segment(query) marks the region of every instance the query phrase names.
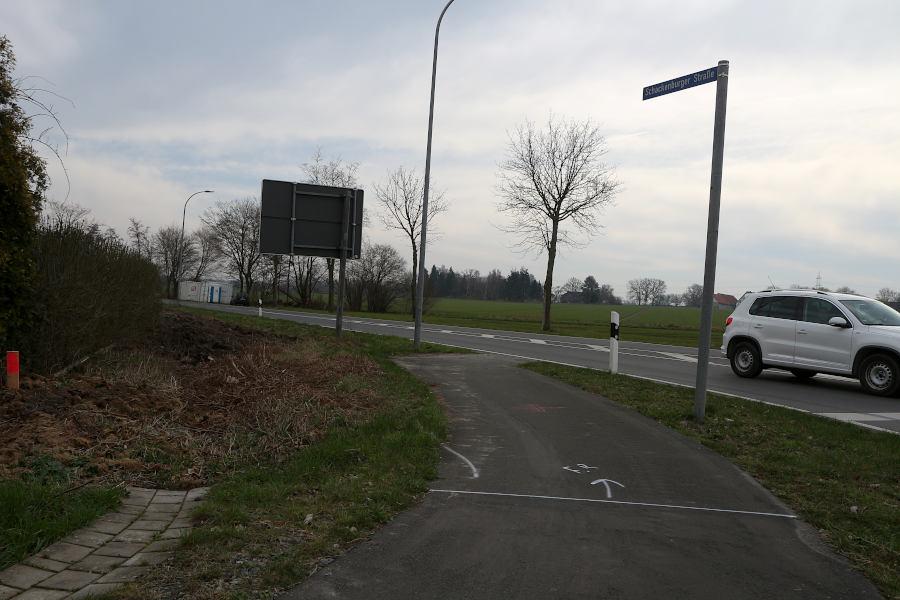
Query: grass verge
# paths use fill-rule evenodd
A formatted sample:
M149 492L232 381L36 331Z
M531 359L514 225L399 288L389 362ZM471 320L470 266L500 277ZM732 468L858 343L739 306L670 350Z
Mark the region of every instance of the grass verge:
M24 559L88 523L118 505L122 492L120 488L102 487L85 488L68 491L64 484L51 482L8 480L0 480L0 570Z
M330 330L295 323L231 314L217 314L216 318L244 326L329 346L333 352L361 354L377 362L382 371L371 381L355 383L368 386L384 402L365 422L334 422L322 438L278 463L260 464L234 472L215 484L197 516L202 523L180 544L173 567L157 572L148 579L123 591L118 597L131 598L158 597L162 589L166 596L239 599L271 597L275 592L295 584L418 499L427 489L427 482L436 476L440 441L444 438L446 425L442 409L428 387L391 361L392 356L411 352L410 341L394 337L349 333L338 343ZM447 351L441 347L425 343L424 352ZM209 318L209 311L189 310Z
M609 374L604 372L545 363L527 363L524 368L561 380L635 409L639 412L696 440L734 462L796 511L804 520L817 528L829 543L869 577L888 598L900 598L900 436L875 431L783 408L712 394L708 400L706 421L701 425L692 419L693 390Z

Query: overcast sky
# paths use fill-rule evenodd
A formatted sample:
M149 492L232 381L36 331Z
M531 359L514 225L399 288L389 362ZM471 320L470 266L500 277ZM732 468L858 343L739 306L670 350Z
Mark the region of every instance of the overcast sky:
M517 254L496 210L496 174L512 128L525 119L543 121L549 113L600 124L622 192L601 219L607 228L580 248L566 249L557 261L555 282L591 274L623 295L628 278L662 277L674 293L702 279L708 201L715 85L705 85L642 103L642 86L714 66L720 58L731 60L717 284L717 291L736 294L769 285L814 284L819 271L826 287L848 285L871 296L882 286L900 287L900 1L741 1L457 0L447 13L442 30L434 135L433 178L451 205L438 224L441 235L428 249L428 263L481 270L526 266L542 280L546 258ZM298 180L315 149L360 163L360 185L367 190L400 164L423 172L433 27L445 0L231 2L3 0L0 4L0 31L14 42L20 76L42 76L74 103L54 102L70 137L65 163L71 179L70 200L91 209L96 219L124 233L131 215L154 228L178 222L184 198L198 189L213 188L217 194L194 198L187 214L190 228L213 200L258 196L261 178ZM366 235L406 250L403 240L373 221ZM51 197L62 200L68 187L54 163Z

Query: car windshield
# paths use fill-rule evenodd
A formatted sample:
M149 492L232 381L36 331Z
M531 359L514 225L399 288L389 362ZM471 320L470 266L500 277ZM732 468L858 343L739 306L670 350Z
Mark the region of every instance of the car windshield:
M880 302L869 300L842 300L841 303L849 309L863 324L868 325L900 326L900 313Z

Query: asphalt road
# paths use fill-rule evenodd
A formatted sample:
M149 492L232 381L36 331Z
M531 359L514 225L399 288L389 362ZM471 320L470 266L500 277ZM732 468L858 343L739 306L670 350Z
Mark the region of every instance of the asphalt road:
M732 373L727 360L714 349L710 362L708 390L770 403L805 411L871 428L900 433L900 398L879 398L863 393L857 381L820 374L809 381L801 381L784 371L768 370L753 380L739 378ZM548 361L589 368L608 369L609 340L548 335L426 324L423 328L423 340L432 342L525 359ZM698 351L694 348L622 341L620 345L619 371L626 374L678 385L694 386ZM345 330L413 338L412 324L407 322L351 317L345 317ZM334 317L330 315L281 310L263 309L264 316L330 327L334 327ZM246 314L257 314L256 308L198 303L184 303L195 307ZM627 322L622 324L622 329L627 331Z
M451 430L439 476L423 503L396 518L369 539L325 567L281 598L288 600L592 599L865 599L881 597L865 578L823 546L814 530L802 522L756 482L720 456L625 407L515 366L517 360L501 356L419 355L397 361L436 387L447 407Z

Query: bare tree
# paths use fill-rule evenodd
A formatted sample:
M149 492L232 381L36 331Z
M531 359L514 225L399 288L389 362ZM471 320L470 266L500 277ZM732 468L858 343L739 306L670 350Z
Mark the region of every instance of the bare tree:
M178 282L186 278L186 274L196 265L197 253L194 241L190 238L182 238L180 227L172 225L159 229L153 236L153 259L166 283L166 293L168 297L173 298L177 296L178 290Z
M289 295L290 281L290 267L287 256L275 254L263 255L260 262L261 279L265 282L265 286L269 291L273 303L277 304L279 300L279 292L283 282L286 283L285 288Z
M682 295L682 299L685 305L689 307L700 307L702 303L703 286L695 283L689 286Z
M561 289L562 293L573 292L581 292L583 285L582 281L575 277L571 277L562 285Z
M141 221L131 217L129 220L130 224L127 230L127 235L131 246L138 255L150 259L152 258L152 245L148 226L143 225Z
M258 270L261 257L259 250L260 204L254 197L225 202L221 201L207 211L202 218L203 223L213 231L221 249L226 271L239 279L240 292L250 293Z
M44 225L49 228L66 229L77 229L85 231L96 225L95 221L90 217L90 210L72 202L65 201L61 202L51 200L46 203L45 210L43 217Z
M627 290L628 298L637 305L657 304L661 304L665 302L666 283L663 280L654 278L640 278L629 280L627 284Z
M323 270L322 259L315 257L296 257L291 266L291 274L293 278L294 286L298 296L299 303L303 306L307 307L311 305L313 300L315 290L321 281L324 273Z
M543 288L543 309L542 330L550 330L550 311L553 287L552 280L558 245L576 243L573 233L564 227L569 222L578 233L590 236L603 226L597 221L601 210L612 203L619 185L612 177L612 170L600 160L606 153L606 143L598 128L589 121L580 122L557 120L551 114L545 129L537 130L532 122L527 121L511 134L507 157L500 165L498 192L502 199L499 204L499 211L512 215L512 224L505 229L518 236L520 247L547 253L547 268Z
M322 153L322 149L318 147L311 161L300 166L306 175L306 182L314 184L340 187L353 188L357 187L357 172L360 164L356 162L344 162L340 157L326 159ZM328 275L328 299L327 310L334 310L335 273L335 258L325 258Z
M396 170L388 173L386 182L382 185L374 184L375 196L382 209L379 215L386 228L402 231L410 244L412 260L411 296L413 313L416 305L416 289L419 245L423 208L423 178L418 176L414 170L406 170L401 166ZM432 193L429 204L428 226L432 236L431 224L437 215L446 211L447 206L442 192Z
M352 310L361 310L364 298L367 310L374 312L386 312L403 291L407 274L405 267L405 262L399 252L391 246L382 244L364 244L360 259L352 262L348 270L348 307Z
M876 298L878 300L885 303L890 302L900 301L900 293L891 288L885 287L878 291Z
M847 286L841 286L836 289L835 292L839 293L850 294L856 294L857 292L851 288Z
M193 233L191 237L196 249L196 259L192 269L193 273L192 280L196 281L200 281L212 271L216 269L219 260L222 254L217 233L210 226L205 225Z

